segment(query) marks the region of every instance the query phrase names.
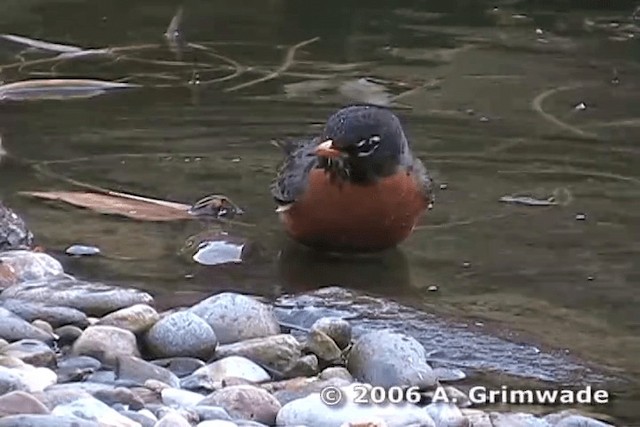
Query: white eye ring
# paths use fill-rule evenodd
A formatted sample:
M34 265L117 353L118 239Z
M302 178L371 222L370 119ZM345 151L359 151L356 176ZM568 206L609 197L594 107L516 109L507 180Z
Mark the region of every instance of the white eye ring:
M357 157L366 157L372 154L379 146L381 138L375 135L367 139L360 141L357 145L358 148L361 148L368 144L367 151L361 151L357 152Z
M365 145L366 144L377 144L379 143L381 139L380 137L381 136L375 135L371 137L370 138L361 140L360 142L355 145L359 148Z

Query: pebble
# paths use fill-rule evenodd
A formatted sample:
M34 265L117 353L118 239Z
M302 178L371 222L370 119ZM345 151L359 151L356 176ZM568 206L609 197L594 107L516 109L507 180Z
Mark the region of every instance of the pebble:
M13 391L0 396L0 417L3 417L11 415L24 414L49 414L49 409L38 400L30 394L20 391Z
M212 356L218 343L216 335L210 324L194 313L189 311L183 311L170 314L159 321L145 334L145 343L151 354L157 357L175 357L180 356L206 359Z
M208 421L204 421L199 423L196 427L238 427L238 424L235 423L230 421L220 420L210 420Z
M155 380L165 384L171 387L180 388L180 381L178 377L168 370L157 365L134 356L121 356L117 358L116 374L117 380L125 380L132 384L144 385L147 380Z
M35 327L28 322L3 307L0 307L0 337L10 342L25 339L33 339L45 342L53 342L53 336L40 329Z
M333 341L341 350L346 348L351 343L352 335L352 329L349 322L339 317L323 317L314 322L310 329L312 331L318 331L322 332L332 339Z
M330 336L318 329L311 329L308 335L305 343L304 350L312 353L316 355L318 359L329 363L339 363L342 359L342 351Z
M613 427L613 425L582 415L574 410L565 410L560 412L547 415L542 419L555 427Z
M426 406L425 410L435 423L436 427L471 427L468 419L464 416L456 405L452 403L432 403Z
M505 413L491 412L489 415L492 427L549 427L549 424L545 421L531 414L521 413Z
M0 263L9 268L14 275L17 283L12 286L19 286L20 282L35 281L60 276L64 274L63 268L59 261L49 255L39 252L35 252L24 250L10 250L12 251L0 252Z
M249 385L240 385L236 386L230 386L214 392L203 399L200 403L204 405L218 406L224 408L231 417L254 421L269 425L273 425L281 406L277 399L263 389Z
M34 414L30 415L14 415L0 418L0 427L105 427L96 422L84 420L74 416L67 416L45 415Z
M77 256L90 256L99 255L102 251L97 247L93 246L83 245L75 244L77 245L72 245L68 247L65 251L66 255Z
M198 416L201 421L210 420L217 420L230 421L231 417L226 410L218 406L214 406L199 404L194 409Z
M56 356L54 351L46 344L40 341L29 339L25 339L23 340L17 341L8 345L1 350L2 354L20 359L24 362L37 367L56 367Z
M243 341L232 344L220 345L216 351L216 357L221 358L232 356L242 356L247 358L258 364L267 370L272 370L276 372L284 373L293 368L302 355L302 344L294 337L288 334L280 334L261 338L256 338Z
M192 374L181 381L182 387L188 389L199 389L214 390L224 380L228 378L239 378L256 383L268 381L271 379L270 375L261 367L252 361L244 357L238 356L228 356L198 369Z
M0 365L0 392L2 391L4 379L8 379L12 384L18 386L15 388L5 389L3 392L19 390L31 392L37 392L43 390L57 382L57 375L51 369L39 367L34 367L25 363L22 367L8 368Z
M579 213L575 215L575 219L578 221L585 221L587 219L586 214L580 213Z
M82 334L83 330L76 326L70 325L66 325L61 327L54 330L54 334L58 336L58 345L62 347L73 344Z
M200 368L206 365L201 359L199 359L188 357L175 357L173 358L168 358L152 360L151 362L159 366L166 368L180 378L190 375Z
M183 390L175 388L166 388L161 391L161 395L162 401L167 406L190 407L198 405L199 402L203 400L205 396L198 393L192 392L187 390Z
M134 393L130 389L123 387L116 387L112 388L107 388L100 390L96 390L93 394L92 392L93 397L112 407L119 404L131 409L136 410L144 409L144 402Z
M111 326L103 326L98 325L87 327L73 344L72 353L75 355L85 355L93 357L99 360L104 364L111 366L115 365L118 356L140 356L135 335L129 331Z
M47 333L53 335L54 333L53 328L50 323L47 322L43 320L37 319L31 322L31 324L35 327L42 330Z
M32 246L34 237L32 233L27 227L23 219L12 210L0 202L0 251L4 251L19 248L28 248ZM0 141L0 159L3 154L7 154L1 148L2 145Z
M183 417L179 414L175 412L170 412L161 418L153 427L191 427L191 424Z
M298 359L292 368L287 371L287 376L292 377L297 377L301 376L305 377L317 375L320 369L319 365L319 361L318 357L314 354L308 354Z
M436 375L426 361L427 355L423 346L416 340L408 335L385 330L379 330L364 334L356 341L349 355L347 367L354 377L358 380L378 386L388 387L397 386L417 386L423 389L431 388L436 385Z
M135 422L139 423L143 427L154 427L158 420L151 412L147 411L148 415L145 412L143 415L142 411L121 410L119 413Z
M32 322L36 320L43 320L47 322L54 328L66 325L74 325L83 328L87 327L89 323L86 314L79 310L70 307L52 306L46 303L40 302L34 302L8 298L0 301L0 305L28 322Z
M251 297L235 293L225 292L210 297L193 306L190 311L204 319L213 329L220 344L227 344L245 340L273 335L280 333L280 327L272 308Z
M52 415L75 417L90 421L94 421L99 423L103 426L118 427L141 427L140 424L122 415L104 403L92 397L86 397L74 401L70 403L62 404L55 407L52 412Z
M110 313L98 320L97 325L104 325L113 326L133 332L135 334L143 333L152 327L160 318L156 310L147 304L135 304L135 305L118 310L114 312Z

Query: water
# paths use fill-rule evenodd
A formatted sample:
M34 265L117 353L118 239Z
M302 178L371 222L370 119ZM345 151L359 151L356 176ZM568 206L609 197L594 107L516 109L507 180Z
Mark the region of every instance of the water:
M3 32L89 48L160 44L147 50L126 52L130 59L70 60L56 65L56 77L123 79L148 87L85 99L4 103L0 105L0 130L5 148L14 158L1 163L0 197L27 219L40 244L57 254L71 272L84 277L149 288L164 305L186 303L220 290L251 292L271 297L337 284L409 305L427 314L406 329L416 334L446 325L471 325L490 350L464 355L440 339L449 363L487 369L492 382L501 381L501 373L528 377L561 376L563 363L573 363L624 380L617 403L596 410L628 421L640 418L635 403L640 392L640 318L638 312L640 205L638 98L640 87L635 21L632 2L418 1L375 7L362 3L355 9L340 2L263 2L193 1L185 4L185 35L190 42L215 43L214 52L254 68L240 77L208 85L205 81L230 75L231 70L208 70L148 60L177 61L161 39L177 5L167 1L110 2L4 1L0 9ZM351 100L335 88L363 77L379 78L395 94L419 88L399 98L397 111L418 154L444 189L438 191L436 207L402 248L377 261L320 259L301 252L287 242L276 218L268 189L281 153L269 142L314 134L332 111ZM19 196L18 191L72 189L68 182L35 172L32 161L57 174L110 189L187 203L209 194L226 194L246 211L240 222L224 226L225 231L257 243L255 254L243 265L200 267L179 252L186 238L217 225L194 222L144 223ZM226 89L269 73L280 66L288 46L318 36L320 40L299 50L287 76L225 93ZM8 82L52 72L49 64L2 70L2 80ZM558 204L546 207L501 203L501 196L555 197ZM104 257L70 259L63 251L72 244L98 245ZM182 61L220 66L221 58L185 51ZM0 44L2 64L15 62L16 45ZM533 348L564 359L543 359L538 367L529 355ZM441 335L425 333L425 341Z

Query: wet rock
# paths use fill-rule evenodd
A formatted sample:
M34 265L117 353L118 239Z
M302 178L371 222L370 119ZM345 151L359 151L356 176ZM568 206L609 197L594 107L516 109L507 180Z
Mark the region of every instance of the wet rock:
M549 426L547 422L531 414L521 413L503 413L491 412L489 416L493 427L547 427Z
M32 322L35 320L43 320L49 323L52 327L56 328L65 325L74 325L83 328L87 327L89 323L86 314L76 309L69 307L52 306L41 302L33 302L22 300L9 298L0 300L0 305L28 322Z
M205 396L198 393L192 392L187 390L183 390L174 388L167 388L161 391L162 402L168 406L189 407L196 406L199 402L203 400Z
M190 423L186 419L176 412L170 412L159 420L154 427L191 427Z
M108 314L100 319L96 324L112 326L131 331L135 334L144 332L151 328L160 318L155 309L148 305L144 304L136 304Z
M270 394L266 391L260 388L248 385L240 385L228 387L214 392L201 401L200 404L205 405L218 406L224 408L231 417L236 418L260 422L272 426L275 422L277 414L281 407L280 403Z
M247 358L238 356L230 356L214 362L199 369L192 374L181 381L182 387L188 389L202 389L213 390L223 380L229 378L238 378L257 383L267 381L271 379L268 373L262 368Z
M110 366L114 366L118 356L141 356L138 349L136 337L132 332L111 326L90 326L85 329L81 335L73 344L72 351L74 355L85 355L94 357L103 363Z
M17 358L27 363L37 367L56 367L56 356L54 351L47 345L40 341L28 339L17 341L8 345L1 350L1 353L5 355Z
M14 415L0 418L0 427L103 427L98 422L87 421L74 416L67 416L45 415L34 414L30 415Z
M249 339L269 336L280 333L280 327L271 307L264 304L251 297L239 294L225 292L210 297L198 303L190 309L193 313L201 317L213 328L220 344L227 344Z
M226 410L220 407L216 406L205 405L199 404L194 409L198 416L201 421L212 420L217 420L230 421L231 419L230 415L228 414Z
M456 405L451 403L432 403L425 407L426 411L433 420L437 427L471 427L469 420L464 416Z
M349 353L348 366L349 371L359 380L374 385L386 387L399 386L417 386L423 389L428 389L436 386L436 378L431 368L426 361L426 352L423 346L415 339L407 335L386 330L380 330L367 333L358 339Z
M5 389L5 392L10 391L21 391L36 392L41 391L57 382L57 375L48 368L36 367L26 364L19 367L9 368L0 365L0 390L3 386L1 384L10 384L9 389Z
M206 365L202 360L189 357L176 357L174 358L168 358L153 360L152 363L167 369L180 378L190 375L200 368Z
M116 375L119 380L126 380L132 383L142 385L149 379L153 379L161 382L175 388L180 388L180 380L173 373L166 369L136 357L130 356L122 356L117 358Z
M145 405L143 401L129 389L124 387L115 387L110 389L97 390L95 393L92 393L93 397L108 405L113 407L115 405L120 404L134 410L143 409Z
M335 344L341 349L345 349L351 342L352 334L352 329L350 323L342 318L334 317L326 317L318 319L311 327L310 330L322 332L332 339Z
M51 324L43 320L36 319L30 323L35 327L42 330L47 333L53 335L54 332L52 327Z
M221 358L232 356L241 356L249 359L268 370L272 370L276 372L284 373L293 368L295 364L302 355L301 351L302 347L299 341L289 334L280 334L261 338L256 338L232 344L220 345L216 351L216 357Z
M54 330L54 332L58 337L58 345L61 347L73 344L82 334L83 330L76 326L71 325L67 325L61 327Z
M305 344L305 350L314 354L321 360L327 362L332 363L340 362L342 359L342 352L338 346L333 340L333 339L323 332L319 330L312 330L308 334Z
M13 211L1 202L0 203L0 251L22 248L29 248L32 246L34 237L30 230L27 227L24 221Z
M16 284L9 287L17 286L22 282L46 279L50 279L54 277L63 275L64 271L61 264L54 258L44 253L21 250L14 250L16 251L0 252L0 264L11 272Z
M55 306L73 307L89 315L98 316L137 304L153 304L153 299L148 293L135 289L112 286L99 283L91 283L66 276L52 280L40 280L17 284L8 288L0 295L0 299L15 298L30 301L43 302Z
M432 369L438 381L443 382L447 382L458 381L462 380L466 378L466 374L461 370L456 368L441 367L437 367Z
M168 315L156 323L145 335L145 343L151 354L157 357L191 356L205 359L211 357L217 345L216 335L210 325L200 317L190 311L183 311Z
M3 307L0 307L0 337L10 342L25 339L33 339L48 343L53 341L53 336L40 329L35 327L28 322Z
M22 391L13 391L0 396L0 417L19 414L48 414L49 412L48 408L31 395Z
M102 426L123 427L140 427L139 424L125 417L104 403L92 397L78 399L70 403L58 405L53 409L52 414L60 416L75 417L90 421L99 422Z
M329 408L321 399L319 393L314 393L304 398L292 401L284 405L277 415L276 425L303 425L317 427L339 427L348 422L356 422L374 417L382 420L390 427L400 427L414 424L426 427L436 427L436 425L424 409L408 403L395 405L365 405L354 403L353 399L357 396L354 386L358 384L352 384L341 389L345 396L342 404Z
M76 245L72 245L68 247L65 251L66 255L77 256L90 256L99 255L101 252L99 248L94 246L90 246L77 244Z

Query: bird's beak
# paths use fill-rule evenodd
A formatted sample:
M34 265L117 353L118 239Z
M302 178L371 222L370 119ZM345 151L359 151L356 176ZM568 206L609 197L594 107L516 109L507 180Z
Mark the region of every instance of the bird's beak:
M331 159L340 157L342 154L342 152L332 146L333 142L332 140L326 140L317 146L315 150L316 155L327 158Z

